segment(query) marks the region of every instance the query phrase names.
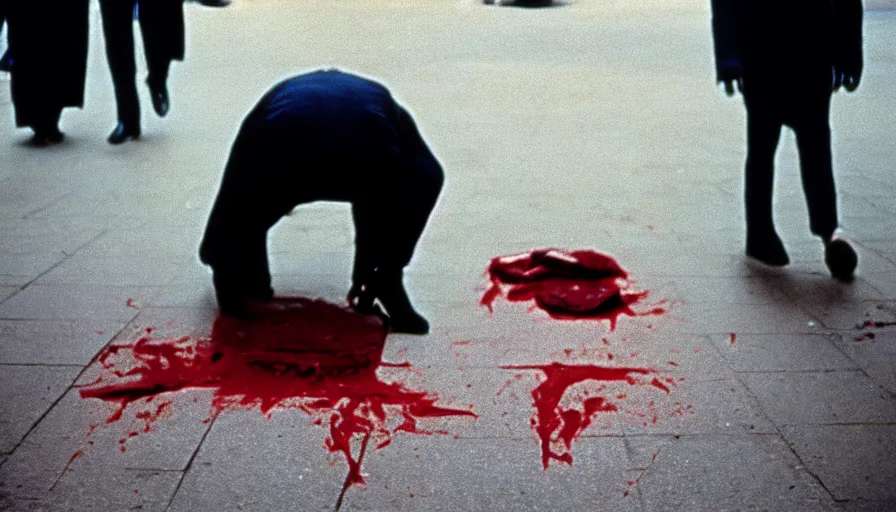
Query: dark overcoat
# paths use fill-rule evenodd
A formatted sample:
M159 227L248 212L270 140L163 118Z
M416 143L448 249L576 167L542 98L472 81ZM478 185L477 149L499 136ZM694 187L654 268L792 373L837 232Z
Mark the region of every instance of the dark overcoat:
M862 23L863 9L861 0L712 0L714 42L717 76L722 81L726 62L736 62L742 65L745 95L751 87L753 92L767 94L792 91L830 93L832 68L857 76L862 73Z
M52 107L83 107L87 60L89 13L89 0L32 0L4 1L6 5L10 47L14 52L14 64L11 75L11 90L17 126L30 126L40 120L41 113Z

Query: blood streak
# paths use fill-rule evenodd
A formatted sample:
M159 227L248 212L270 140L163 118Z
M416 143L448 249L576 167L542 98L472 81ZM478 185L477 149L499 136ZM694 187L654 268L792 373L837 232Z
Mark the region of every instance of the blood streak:
M387 330L379 317L362 315L327 302L302 298L279 298L254 312L250 318L239 320L220 316L214 323L210 337L159 340L144 336L132 343L109 345L98 358L101 374L96 381L79 389L81 396L118 403L118 409L107 421L116 422L130 404L143 400L161 404L149 412L137 413L136 418L145 421L144 431L149 431L151 423L169 411L170 393L186 389L212 389L211 418L225 410L257 410L269 417L277 408L296 408L314 416L319 423L329 421L328 450L345 456L349 469L343 488L364 483L361 465L368 442L372 440L377 449L390 444L394 432L430 434L442 431L427 431L417 424L422 418L477 417L471 410L438 406L436 394L410 389L401 383L382 381L376 372L379 367L410 367L409 363L393 364L381 361ZM362 443L356 458L352 453L351 446L354 439Z
M488 271L491 284L480 299L480 304L492 311L493 302L502 295L510 302L534 301L536 306L547 312L552 318L565 320L580 319L608 320L613 330L619 315L632 316L662 314L666 310L660 306L643 313L636 313L630 306L647 296L647 292L632 290L629 275L611 256L592 250L580 250L538 249L525 253L493 258L489 264Z
M601 396L595 396L584 399L581 403L582 409L564 408L559 404L569 388L579 383L590 380L602 382L624 382L630 385L639 385L652 386L668 393L670 389L655 377L649 381L636 378L640 375L650 375L654 373L652 369L633 367L604 367L593 365L573 365L554 362L546 365L518 365L504 366L500 368L518 370L538 370L547 377L531 392L535 409L533 420L533 428L540 439L541 445L543 468L547 469L551 459L572 465L571 444L591 423L592 418L599 412L617 412L617 406Z

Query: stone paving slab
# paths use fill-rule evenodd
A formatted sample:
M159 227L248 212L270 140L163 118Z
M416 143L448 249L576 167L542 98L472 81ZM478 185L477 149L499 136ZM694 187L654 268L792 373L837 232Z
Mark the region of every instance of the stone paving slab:
M776 435L732 435L734 436L662 437L647 436L626 439L634 463L646 468L638 487L647 510L830 510L833 504L821 485L809 474L782 439Z
M538 453L527 445L529 441L502 439L482 439L454 441L450 439L401 437L386 449L371 453L367 459L368 489L349 492L344 510L461 510L465 511L513 509L518 510L585 510L596 506L625 511L641 509L641 504L636 496L628 495L627 472L631 467L622 438L584 438L575 444L575 459L593 462L574 466L553 465L546 470L542 468ZM532 457L520 457L519 452L532 450Z
M776 335L747 335L734 336L713 336L712 340L721 355L735 372L794 372L857 369L856 363L849 359L837 346L832 336L820 334Z
M0 320L0 364L61 365L77 365L82 367L88 364L103 347L124 327L124 323L100 320L50 321Z
M739 376L755 396L768 416L778 425L869 423L890 423L896 416L896 397L878 386L861 371L833 371L829 372L760 373L744 373ZM801 407L793 407L798 402Z
M896 475L891 461L896 445L896 425L802 425L782 428L782 434L811 473L816 476L836 500L854 500L859 499L890 503L896 503L896 490L889 484Z
M339 457L331 456L329 465L327 451L323 446L326 428L311 425L312 419L300 411L278 411L269 420L256 412L234 413L223 414L216 419L183 481L168 510L176 511L209 510L283 510L299 508L303 510L332 510L340 493L347 469L345 462Z
M39 366L1 365L0 370L0 401L4 403L0 416L0 453L11 453L29 432L41 419L71 385L81 369L79 366Z
M126 286L105 286L89 284L75 285L36 285L30 286L0 304L0 318L13 320L106 320L126 322L136 316L140 304L152 297L158 291L148 287Z

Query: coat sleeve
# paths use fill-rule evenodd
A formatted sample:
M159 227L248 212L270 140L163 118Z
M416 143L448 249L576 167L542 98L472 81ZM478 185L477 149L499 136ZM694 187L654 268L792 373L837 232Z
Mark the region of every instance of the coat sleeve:
M741 0L711 0L712 16L712 24L717 80L723 80L723 68L726 63L737 62L742 64L743 54L743 12Z
M863 68L863 39L862 35L863 9L861 0L833 0L833 11L835 35L834 65L839 71L860 76Z

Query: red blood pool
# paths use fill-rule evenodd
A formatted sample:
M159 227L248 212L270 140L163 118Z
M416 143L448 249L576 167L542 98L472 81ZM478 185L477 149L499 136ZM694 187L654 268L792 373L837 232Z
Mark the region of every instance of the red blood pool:
M226 410L257 410L268 416L277 408L296 408L313 415L318 422L329 421L329 435L325 445L331 452L344 454L349 467L342 493L351 485L364 483L361 464L368 442L379 448L389 445L395 432L432 434L418 425L420 418L477 417L471 410L437 406L436 394L410 389L398 382L385 382L376 374L379 367L411 368L407 363L395 364L382 362L382 357L387 331L381 319L356 313L343 307L322 301L303 298L278 298L246 319L217 318L209 338L152 339L146 335L132 343L109 345L99 357L101 375L95 382L80 389L81 396L119 403L119 408L107 421L116 422L130 403L142 400L162 402L154 410L136 413L136 418L145 422L144 432L161 416L169 412L170 400L160 396L186 389L209 389L214 391L211 406L212 417ZM361 447L357 457L352 455L351 442L360 439ZM400 420L398 426L390 429L391 419Z
M492 306L497 297L502 295L510 302L534 301L536 305L555 319L572 320L583 319L608 320L613 330L619 315L633 316L665 313L665 309L658 307L644 313L636 313L630 306L646 297L648 292L632 290L628 279L629 275L611 256L592 250L580 250L538 249L527 253L493 258L488 267L491 284L480 300L480 304L492 311Z
M531 392L535 412L532 422L533 428L540 439L541 444L543 468L547 469L551 459L572 465L572 457L570 451L572 442L589 426L594 415L600 412L617 412L617 406L600 396L587 398L581 402L581 409L561 407L560 402L567 390L574 385L589 380L605 382L616 381L634 385L652 386L669 393L669 388L655 377L649 382L636 378L637 375L649 375L654 373L649 368L626 367L603 367L592 365L572 365L555 362L545 365L518 365L504 366L500 368L517 370L525 369L542 371L546 378ZM617 399L625 398L625 394L618 394Z

